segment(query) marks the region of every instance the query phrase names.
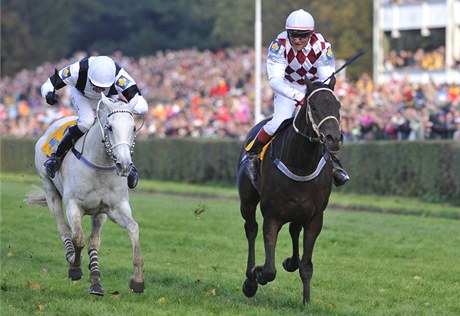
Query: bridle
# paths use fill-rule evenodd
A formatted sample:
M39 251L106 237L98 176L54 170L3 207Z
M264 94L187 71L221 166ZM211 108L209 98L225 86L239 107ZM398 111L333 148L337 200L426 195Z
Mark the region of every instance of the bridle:
M297 133L306 138L311 142L317 142L324 145L324 134L320 132L320 127L328 120L334 120L338 125L340 130L340 123L337 117L331 115L324 118L317 124L315 122L311 112L310 98L315 94L320 91L327 91L331 92L336 99L335 95L331 89L325 87L321 87L312 91L308 96L306 101L307 105L306 113L306 117L305 117L307 125L311 124L313 130L317 136L313 137L304 133L297 128L295 124L296 120L297 120L297 116L300 111L301 110L297 111L293 121L293 127L296 132Z
M109 133L112 127L108 124L103 124L100 118L99 113L99 106L101 102L99 102L96 111L96 115L97 121L101 130L102 135L103 139L102 141L104 144L105 149L109 157L116 163L117 159L114 153L114 148L124 145L129 147L131 155L134 155L135 140L137 136L138 132L142 127L144 123L144 116L142 116L143 120L142 125L138 128L136 128L133 134L132 138L130 142L126 141L119 142L114 144L112 144L109 138ZM133 117L133 113L129 110L125 110L119 109L120 110L115 110L109 113L107 117L117 114L121 114L126 113Z
M313 180L320 174L322 169L330 159L335 160L335 152L333 152L329 149L328 144L325 140L324 134L320 132L320 128L326 121L331 120L335 121L337 123L340 131L340 118L331 115L324 118L317 124L316 123L311 112L310 98L316 93L320 91L329 91L335 96L332 90L326 87L322 87L312 91L307 97L306 102L305 100L307 106L305 119L307 126L311 124L313 130L317 136L315 137L306 134L299 130L295 124L300 110L296 114L293 121L293 127L296 133L306 138L311 142L315 142L321 145L323 150L322 157L320 158L315 170L311 174L303 176L297 174L292 171L278 158L274 159L274 163L281 172L294 181L303 182L307 182Z

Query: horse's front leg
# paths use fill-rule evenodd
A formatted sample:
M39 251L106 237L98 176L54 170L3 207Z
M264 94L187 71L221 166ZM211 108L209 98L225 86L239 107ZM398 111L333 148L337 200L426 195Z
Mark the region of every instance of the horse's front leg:
M240 208L241 214L245 221L244 227L247 240L248 244L248 253L246 271L246 279L243 285L243 292L246 297L252 297L256 294L258 286L257 281L253 272L255 265L255 242L258 232L258 224L256 220L256 206L245 203L242 202Z
M323 223L323 212L322 212L314 217L311 222L304 225L304 239L303 254L302 258L300 262L300 267L299 271L303 284L303 303L310 303L310 285L313 273L313 267L312 258L313 250L315 243L316 239L320 233L322 229Z
M263 226L264 241L265 251L265 264L261 267L259 266L255 267L253 273L254 273L259 284L264 285L274 280L276 276L275 259L275 251L278 235L281 225L278 221L272 218L265 218Z
M68 220L72 230L72 238L71 242L74 248L74 254L68 260L69 264L69 268L68 275L71 280L80 280L83 274L81 268L81 252L85 245L85 236L83 232L81 221L83 214L83 212L73 200L70 200L67 204L67 208L66 206ZM68 240L65 240L66 250L67 247L72 248ZM66 253L69 253L68 249Z
M100 247L100 239L101 231L105 223L107 218L107 214L100 214L92 216L92 232L89 238L88 254L90 261L89 265L90 275L89 277L90 281L90 286L89 293L91 294L103 296L104 295L104 291L100 281L100 273L99 266L98 251Z
M111 220L112 220L121 226L127 229L131 239L132 245L133 255L133 259L134 271L129 286L132 291L136 293L141 293L145 290L143 271L142 272L143 262L140 251L139 232L139 227L136 221L132 218L131 213L131 209L128 201L126 200L121 203L119 210L112 212L111 210L108 214Z
M299 256L299 236L302 229L302 225L299 223L295 223L291 222L289 228L289 230L292 242L292 249L293 253L291 258L286 258L283 262L283 266L285 270L289 272L293 272L297 270L299 266L300 257Z

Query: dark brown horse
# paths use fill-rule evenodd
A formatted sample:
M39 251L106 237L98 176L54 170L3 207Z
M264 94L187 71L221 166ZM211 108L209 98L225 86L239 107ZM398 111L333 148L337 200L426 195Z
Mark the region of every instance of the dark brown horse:
M331 159L339 153L343 140L340 125L340 104L333 92L335 80L333 76L328 86L315 85L306 79L308 90L304 103L289 126L281 130L269 145L260 164L258 183L253 184L245 173L245 148L240 152L237 175L241 214L245 221L245 230L248 243L248 251L246 279L243 285L243 292L248 298L255 295L259 284L264 285L274 280L276 275L275 260L275 249L279 231L284 224L290 223L289 230L292 240L293 252L291 257L284 260L283 267L291 273L299 269L303 285L303 304L310 302L310 283L313 272L312 255L315 242L322 229L323 221L323 213L327 206L333 183L333 167ZM265 249L265 263L261 266L255 266L255 241L258 231L258 224L256 220L256 208L259 201L263 219L263 234ZM250 142L267 120L256 125L250 132L245 143ZM301 260L299 254L299 238L302 228L304 229L303 254Z

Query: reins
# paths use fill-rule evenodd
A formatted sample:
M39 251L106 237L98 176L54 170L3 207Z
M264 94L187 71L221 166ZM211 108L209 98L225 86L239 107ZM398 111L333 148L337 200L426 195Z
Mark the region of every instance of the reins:
M100 129L102 136L102 141L104 145L106 152L113 161L116 162L116 158L113 152L113 149L119 146L125 145L129 147L131 155L134 153L135 139L140 129L143 127L145 120L144 116L142 114L142 123L140 127L135 129L132 139L132 143L125 141L114 144L111 144L108 133L110 126L102 123L99 113L102 99L97 103L96 114L96 121ZM72 151L78 159L82 161L91 168L104 171L109 171L117 169L115 166L99 166L89 161L83 157L83 153L88 133L85 133L83 140L82 149L79 153L73 146ZM121 110L115 110L111 112L106 116L109 117L115 114L124 113L129 113L133 118L133 113L129 110L119 109Z
M340 130L340 122L336 117L331 115L324 118L317 124L315 122L311 111L310 98L316 93L320 91L328 91L335 95L331 89L323 87L312 91L308 96L306 100L307 106L305 119L307 125L311 124L313 131L316 133L317 137L313 137L299 130L295 124L300 110L295 115L292 125L296 133L306 138L311 142L315 142L321 144L323 151L322 156L315 169L311 174L304 176L300 176L292 172L281 160L277 158L273 161L277 168L290 179L299 182L307 182L316 178L321 172L328 160L335 158L333 154L328 147L327 142L324 141L324 135L320 131L320 127L328 120L334 120L338 125ZM284 140L283 142L283 148L284 146Z
M109 127L107 124L103 125L99 115L99 109L102 99L98 103L96 110L96 118L98 123L101 130L104 145L107 153L112 160L116 163L116 158L113 152L113 149L119 146L125 145L130 148L131 155L134 153L135 139L140 128L135 130L133 135L133 139L131 143L127 142L128 141L111 144L107 131L108 131ZM107 115L107 118L115 114L122 113L127 113L133 117L133 113L128 110L114 110ZM142 127L144 123L140 126Z
M314 120L311 112L310 99L313 95L320 91L328 91L332 93L336 97L332 90L328 88L323 87L314 90L309 94L306 101L307 105L306 116L306 121L307 125L311 123L313 131L316 133L317 137L313 137L304 133L298 129L295 123L297 119L297 115L299 114L300 110L296 113L293 122L293 127L296 132L300 135L306 138L311 142L315 142L324 143L323 139L324 135L320 132L320 128L326 121L331 119L336 121L340 129L340 123L338 119L334 116L328 116L323 118L317 125Z

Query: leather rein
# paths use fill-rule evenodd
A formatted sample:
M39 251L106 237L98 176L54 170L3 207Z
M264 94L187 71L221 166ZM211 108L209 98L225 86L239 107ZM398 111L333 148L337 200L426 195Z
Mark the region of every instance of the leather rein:
M324 134L320 133L320 128L326 121L331 119L337 122L340 130L340 124L339 120L334 116L327 116L324 118L317 124L315 122L311 112L310 98L315 94L320 91L329 91L334 95L335 99L336 97L332 90L328 88L323 87L314 90L308 96L306 101L307 105L306 116L306 121L307 125L311 124L313 130L317 136L313 137L304 133L297 128L295 124L299 110L296 114L293 121L293 127L296 132L300 135L306 138L311 142L317 142L324 145Z

